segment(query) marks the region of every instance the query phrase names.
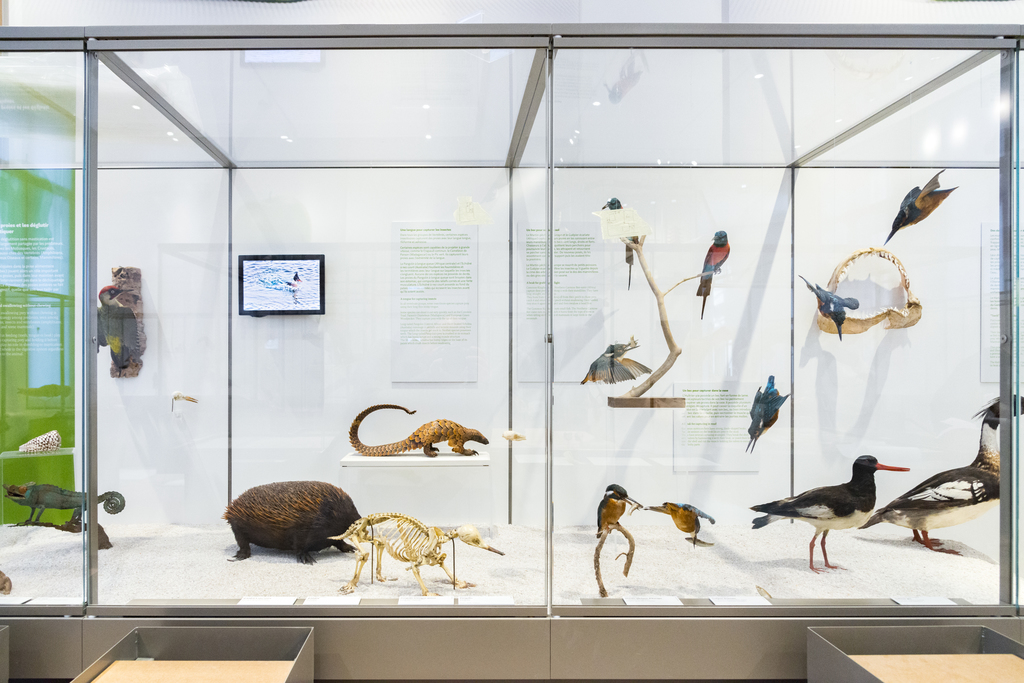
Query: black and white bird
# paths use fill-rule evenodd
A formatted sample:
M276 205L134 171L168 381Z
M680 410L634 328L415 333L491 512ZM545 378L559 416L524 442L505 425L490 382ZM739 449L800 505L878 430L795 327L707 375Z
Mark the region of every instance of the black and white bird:
M885 522L912 529L913 540L933 551L959 555L957 551L942 547L939 541L929 538L930 530L958 525L977 518L998 505L1000 480L1000 454L998 437L999 415L999 399L995 399L975 416L983 416L978 454L971 465L938 473L878 510L861 528L866 528Z
M853 462L851 481L841 485L815 488L793 497L754 506L749 509L767 514L753 520L753 528L758 529L776 521L787 518L800 520L812 525L816 530L809 547L809 567L817 574L825 570L815 568L813 560L815 541L822 535L821 546L825 569L842 569L829 563L825 543L829 531L860 527L869 517L874 507L876 495L874 476L876 470L909 471L908 468L894 467L881 464L871 455L862 455Z

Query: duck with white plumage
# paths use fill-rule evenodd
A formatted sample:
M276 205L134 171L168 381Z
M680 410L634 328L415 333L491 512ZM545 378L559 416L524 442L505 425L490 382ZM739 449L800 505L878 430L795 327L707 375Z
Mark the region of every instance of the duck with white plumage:
M929 531L961 524L977 518L998 505L1000 480L1000 454L998 431L1000 413L998 397L976 415L983 417L978 455L970 465L938 473L878 510L861 528L868 528L883 521L913 530L913 540L936 552L959 555L958 551L942 547L940 542L929 537Z

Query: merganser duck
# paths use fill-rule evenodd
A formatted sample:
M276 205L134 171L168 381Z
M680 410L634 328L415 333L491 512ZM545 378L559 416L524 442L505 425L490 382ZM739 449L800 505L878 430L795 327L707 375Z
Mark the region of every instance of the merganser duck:
M753 520L753 528L758 529L781 519L792 518L811 524L816 530L809 547L809 567L817 574L825 570L814 567L813 559L815 542L821 534L821 546L825 569L843 569L829 564L825 544L829 531L859 527L868 519L874 507L876 494L874 476L876 470L909 471L909 468L895 467L881 464L871 455L862 455L853 462L851 481L841 485L815 488L793 497L754 506L749 509L767 514Z
M957 525L977 518L998 504L1000 479L1000 454L997 430L999 423L999 399L995 399L974 417L983 416L983 421L978 454L971 465L938 473L877 511L861 528L867 528L884 521L911 529L914 540L932 551L960 555L957 551L941 547L940 542L929 538L929 530Z
M613 484L608 486L598 508L598 528L596 536L600 538L602 533L612 524L616 524L627 509L627 502L638 508L643 506L629 497L625 489L619 485Z

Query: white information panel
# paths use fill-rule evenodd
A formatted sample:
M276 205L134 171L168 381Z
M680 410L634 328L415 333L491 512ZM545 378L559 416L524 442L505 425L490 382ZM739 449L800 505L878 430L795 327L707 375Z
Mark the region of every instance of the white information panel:
M715 471L754 472L760 471L758 454L745 452L749 441L750 409L758 388L764 386L751 383L677 383L673 385L674 396L686 398L686 409L674 410L673 472ZM788 431L788 417L785 426L775 428ZM788 408L784 405L779 416Z
M605 287L603 269L605 245L601 238L601 227L598 221L585 222L563 222L555 229L553 237L553 269L554 285L553 335L560 341L555 346L555 381L579 383L586 375L591 362L601 354L610 342L606 340L604 308ZM546 288L547 234L542 224L517 223L517 251L518 376L520 382L544 382ZM626 249L620 242L619 249ZM629 340L619 339L620 344Z
M981 346L980 361L980 381L998 383L1000 364L1000 299L999 295L1000 283L999 256L1000 236L998 223L984 223L980 224L981 236L981 263L980 342Z
M392 333L391 382L476 382L478 374L478 251L477 226L459 226L453 223L420 223L392 222Z

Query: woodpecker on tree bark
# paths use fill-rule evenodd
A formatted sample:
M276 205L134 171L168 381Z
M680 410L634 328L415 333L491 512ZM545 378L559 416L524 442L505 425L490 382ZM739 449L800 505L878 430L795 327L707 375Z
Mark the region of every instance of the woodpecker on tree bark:
M122 293L121 289L111 285L103 288L99 293L100 306L98 310L98 341L100 346L109 346L112 360L119 369L128 368L132 358L139 361L139 347L138 328L136 318L132 310L117 301L116 297Z

